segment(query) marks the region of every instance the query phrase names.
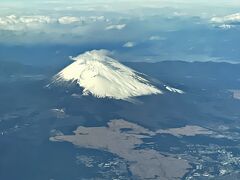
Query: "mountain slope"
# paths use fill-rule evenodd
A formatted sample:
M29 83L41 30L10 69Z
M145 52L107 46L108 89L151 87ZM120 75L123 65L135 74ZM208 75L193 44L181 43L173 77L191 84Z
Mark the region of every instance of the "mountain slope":
M60 83L67 82L76 83L83 88L83 94L86 95L91 94L96 97L100 98L109 97L107 98L121 99L125 100L133 97L154 94L160 94L163 92L151 84L148 80L142 77L141 74L130 68L120 63L114 59L108 56L108 52L103 50L93 50L95 51L90 51L73 58L74 62L55 75L53 79L54 83Z

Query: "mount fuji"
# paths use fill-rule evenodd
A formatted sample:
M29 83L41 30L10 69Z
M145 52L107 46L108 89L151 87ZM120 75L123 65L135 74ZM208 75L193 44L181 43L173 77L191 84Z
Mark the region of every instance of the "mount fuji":
M138 72L122 64L116 60L111 57L109 52L105 50L92 50L79 55L76 57L70 57L74 62L62 70L57 74L53 78L53 83L60 84L71 83L79 85L83 90L83 95L88 95L90 94L98 98L108 98L124 100L129 100L133 97L155 94L161 94L164 92L152 84L151 83L144 74ZM183 91L164 85L165 90L176 93L183 93Z

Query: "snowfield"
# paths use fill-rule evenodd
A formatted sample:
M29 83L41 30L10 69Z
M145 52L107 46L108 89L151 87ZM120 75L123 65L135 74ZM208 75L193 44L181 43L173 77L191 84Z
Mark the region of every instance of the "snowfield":
M141 76L141 74L130 68L122 64L116 60L108 56L109 55L108 51L102 50L92 50L94 51L89 51L76 57L71 57L74 62L65 68L56 75L54 76L53 81L55 83L60 83L67 82L76 83L83 88L83 95L88 95L90 94L98 98L105 98L105 97L117 99L127 100L133 97L147 95L156 94L160 94L163 92L154 86L147 80Z

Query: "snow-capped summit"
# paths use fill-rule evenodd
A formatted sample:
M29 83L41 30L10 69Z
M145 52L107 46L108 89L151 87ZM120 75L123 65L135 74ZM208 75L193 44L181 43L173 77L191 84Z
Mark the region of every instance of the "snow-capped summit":
M109 56L109 52L105 50L92 50L94 51L89 51L76 57L71 57L74 62L55 75L53 79L54 83L58 83L67 82L76 83L83 88L83 95L91 94L96 97L100 98L104 98L106 97L110 98L126 100L132 97L154 94L160 94L163 92L154 86L146 79L140 76L141 74L130 68L122 64Z

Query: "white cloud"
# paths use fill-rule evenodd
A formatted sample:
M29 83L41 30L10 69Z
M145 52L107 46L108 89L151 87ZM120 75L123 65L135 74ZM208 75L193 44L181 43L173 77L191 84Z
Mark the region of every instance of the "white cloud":
M18 17L15 15L8 15L10 16L0 17L0 25L6 25L23 24L31 24L36 23L34 24L39 23L46 24L51 23L51 18L47 16L42 16L38 15L34 16L24 16Z
M19 22L21 23L30 24L39 23L44 24L48 24L52 22L52 19L50 17L46 16L23 16L19 18ZM15 18L16 20L16 16L14 16Z
M174 12L173 15L175 16L179 16L177 17L182 16L186 16L188 14L184 12Z
M121 30L125 28L126 26L126 24L120 24L116 25L111 25L105 28L107 30Z
M221 17L215 17L211 18L211 22L215 23L219 23L230 24L240 23L240 13L236 13L234 14L233 14Z
M128 42L124 44L123 47L130 48L134 47L135 45L136 47L136 43L134 42Z
M230 29L236 26L233 25L225 24L223 24L218 27L225 30Z
M88 18L94 22L99 21L104 21L108 22L109 21L106 17L105 19L105 16L91 16Z
M228 30L237 26L238 25L240 25L240 13L236 13L234 14L233 14L225 16L219 17L215 17L211 18L211 22L215 25L215 27L226 30Z
M75 23L77 24L78 23L81 27L84 21L85 24L89 24L97 22L108 22L109 20L103 16L81 16L77 17L73 16L67 16L53 17L41 15L23 16L10 15L8 16L4 16L0 17L0 30L21 31L25 31L34 29L40 31L46 31L50 28L52 32L59 32L59 29L55 26L53 26L57 24L64 25L70 25Z
M0 32L1 36L0 39L0 43L13 44L21 44L44 43L51 39L50 43L79 43L79 39L81 36L81 42L85 41L89 42L89 38L93 41L97 41L103 38L98 36L96 32L102 31L109 23L109 19L104 16L99 16L84 14L75 15L71 16L67 16L62 14L58 16L55 14L44 15L42 14L37 15L37 14L25 16L23 15L16 15L17 13L13 15L0 15Z
M149 39L151 41L163 40L167 39L166 38L158 36L150 36Z
M53 21L50 17L46 16L34 15L36 16L21 16L19 17L15 15L8 15L10 16L0 17L0 30L16 30L14 31L24 30L30 28L39 28L40 26L52 23Z
M67 16L63 16L65 17L60 17L58 20L59 23L62 24L70 24L75 23L80 21L81 20L77 17Z

